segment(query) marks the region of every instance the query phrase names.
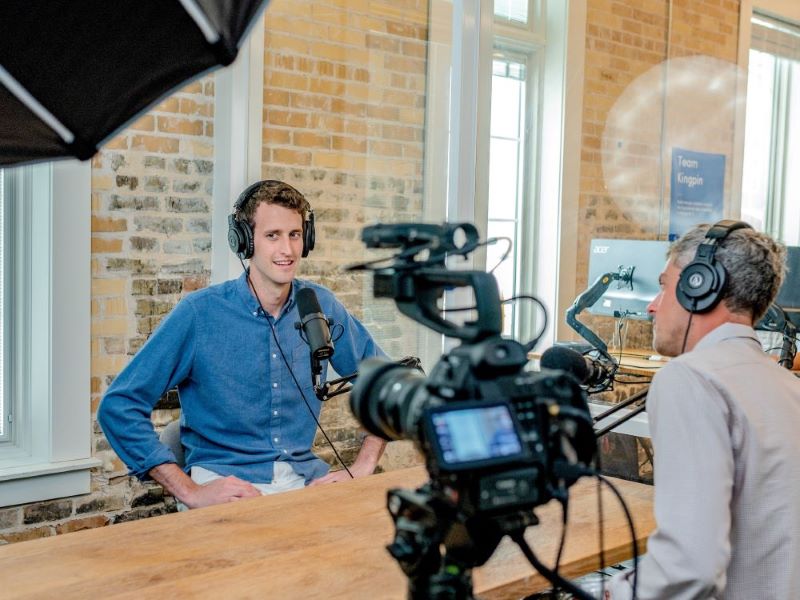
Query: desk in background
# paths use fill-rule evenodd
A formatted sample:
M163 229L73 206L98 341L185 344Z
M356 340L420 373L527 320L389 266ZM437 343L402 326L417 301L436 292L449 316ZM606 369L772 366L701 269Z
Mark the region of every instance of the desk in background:
M0 547L0 578L3 582L3 598L55 598L59 600L95 598L249 598L404 599L407 592L407 579L385 549L393 535L393 524L385 507L387 488L416 487L428 479L423 467L415 467L351 481L290 492ZM570 579L597 569L598 560L596 483L585 479L571 488L570 523L560 572ZM528 563L513 543L505 539L487 564L474 572L475 592L487 599L516 599L550 585ZM609 565L631 557L630 534L622 512L610 494L604 491L605 557ZM561 533L559 506L553 503L535 510L543 523L527 530L526 539L543 562L552 566ZM651 486L616 480L634 518L641 553L653 526Z

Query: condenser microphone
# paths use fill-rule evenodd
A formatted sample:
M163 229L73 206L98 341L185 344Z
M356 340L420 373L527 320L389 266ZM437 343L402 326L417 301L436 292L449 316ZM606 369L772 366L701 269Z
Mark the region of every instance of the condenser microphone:
M540 364L542 368L563 370L575 377L581 384L591 387L605 384L610 378L610 374L600 363L585 356L565 346L552 346L543 353L540 360Z
M310 288L303 288L297 291L296 298L298 312L301 320L299 324L303 331L310 347L312 362L315 366L319 367L319 361L328 359L334 354L334 345L331 337L329 323L321 308L314 290Z

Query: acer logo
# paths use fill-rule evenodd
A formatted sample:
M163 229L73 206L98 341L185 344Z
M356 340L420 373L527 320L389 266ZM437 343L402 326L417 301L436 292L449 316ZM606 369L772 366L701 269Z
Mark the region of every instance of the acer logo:
M605 254L609 251L609 246L605 245L605 246L601 245L597 245L593 247L592 252L594 254Z

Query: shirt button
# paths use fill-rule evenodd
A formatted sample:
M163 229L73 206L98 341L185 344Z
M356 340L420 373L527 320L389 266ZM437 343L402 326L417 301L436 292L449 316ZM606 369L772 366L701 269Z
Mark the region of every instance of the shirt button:
M288 453L288 450L287 449L283 449L283 453L286 454Z
M272 356L272 358L277 358L277 354L275 353L273 353Z
M277 437L275 437L274 440L275 443L278 443L279 442L279 438Z
M277 388L278 386L278 384L277 383L273 383L272 386L273 388Z
M253 316L258 316L258 311L254 311L253 314Z
M273 413L273 415L277 416L278 415L278 411L276 410L274 410Z

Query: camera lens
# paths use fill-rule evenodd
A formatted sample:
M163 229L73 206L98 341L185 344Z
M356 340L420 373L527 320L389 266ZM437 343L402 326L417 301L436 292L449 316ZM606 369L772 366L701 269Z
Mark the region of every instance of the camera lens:
M397 364L384 359L370 358L362 362L359 367L359 375L351 391L350 402L352 413L368 432L387 440L409 439L419 441L420 414L426 406L432 406L441 402L432 400L425 387L425 375L418 370Z

